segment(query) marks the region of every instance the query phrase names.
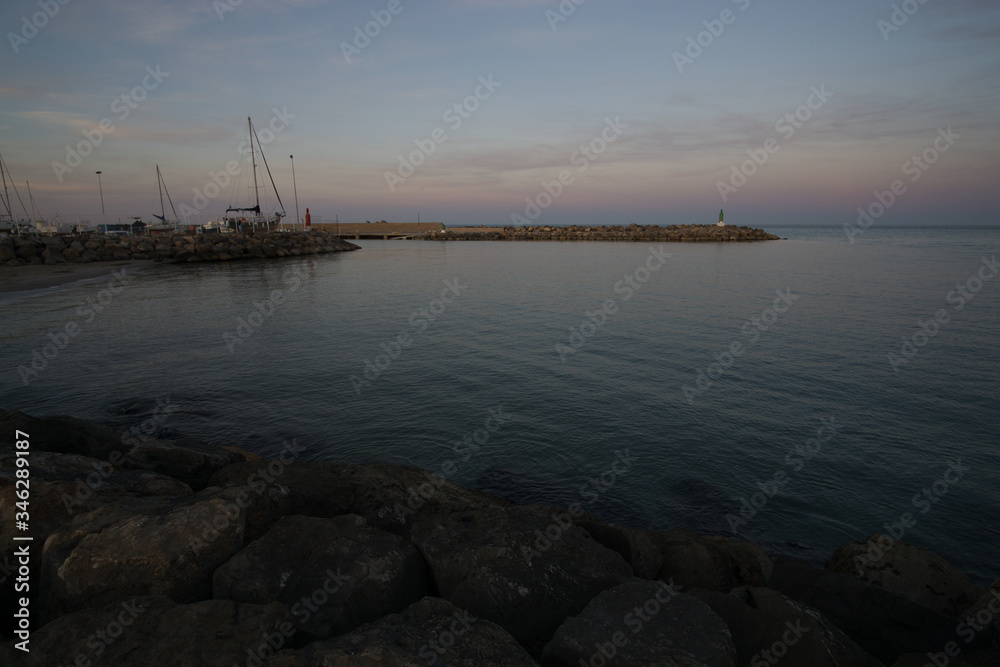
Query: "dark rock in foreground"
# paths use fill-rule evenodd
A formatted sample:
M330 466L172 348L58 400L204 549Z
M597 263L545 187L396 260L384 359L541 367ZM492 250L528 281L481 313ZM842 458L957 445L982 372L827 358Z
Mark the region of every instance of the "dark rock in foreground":
M739 665L774 664L780 660L787 660L788 664L815 667L838 667L842 665L856 667L879 667L880 662L868 654L835 625L816 611L792 600L771 589L748 587L734 590L729 594L695 589L691 594L704 602L723 619L731 632L739 657Z
M537 664L509 634L496 624L474 616L442 599L428 597L410 606L398 614L392 614L335 639L315 642L297 651L282 651L266 664L270 667L410 667L414 665L431 665L447 667L533 667Z
M844 545L833 554L827 564L827 569L874 583L947 616L955 617L975 603L983 596L984 590L948 563L945 559L930 551L899 542L883 535L873 534L864 542L857 542Z
M17 495L13 430L31 434L31 654L18 651L16 640L0 644L0 664L63 664L174 665L277 665L282 667L348 665L564 665L588 664L751 665L994 665L1000 651L1000 581L985 591L932 552L884 539L881 555L862 542L844 546L823 570L784 557L774 561L757 545L682 530L656 531L611 525L574 508L523 506L450 484L424 470L401 466L295 462L293 446L272 461L249 460L253 454L192 441L139 440L100 426L65 417L39 419L0 409L0 538L4 538L3 571L10 581ZM0 589L3 618L0 640L14 636L13 613L18 605L10 585Z
M328 519L290 515L279 519L264 536L253 542L216 570L213 579L214 598L261 604L278 601L291 610L297 627L313 638L325 638L345 633L362 624L398 611L428 594L427 567L414 545L393 534L371 528L361 516L349 515Z
M780 557L775 562L775 568L769 583L769 587L815 608L846 632L861 646L872 655L887 663L904 652L918 650L929 652L939 651L947 642L959 638L955 635L956 621L925 606L916 603L884 587L826 569L816 568L790 557ZM978 641L979 648L988 648L988 644Z
M576 667L581 664L604 664L610 667L628 667L634 665L684 665L690 667L736 667L737 651L726 623L706 604L694 597L678 592L663 582L654 582L633 579L596 595L580 614L565 621L545 648L542 662L547 667Z
M105 606L78 611L55 620L32 633L30 654L19 651L10 644L0 645L0 664L30 667L52 667L56 665L217 665L246 665L249 656L269 652L268 640L283 642L292 631L290 613L280 604L260 605L244 604L220 600L209 600L183 605L163 596L126 598Z
M227 489L208 489L200 493L175 499L159 499L154 503L110 505L76 517L69 526L49 537L42 552L40 586L48 617L89 607L109 604L124 597L148 594L169 596L177 602L190 602L211 598L212 573L251 541L261 536L266 528L279 514L276 499L254 493L248 486Z
M512 506L457 512L424 521L414 527L411 537L429 565L434 582L441 595L454 604L502 626L523 644L529 646L548 640L563 619L582 610L595 595L632 577L632 569L618 554L589 539L585 532L573 525L571 515L564 509L527 506Z

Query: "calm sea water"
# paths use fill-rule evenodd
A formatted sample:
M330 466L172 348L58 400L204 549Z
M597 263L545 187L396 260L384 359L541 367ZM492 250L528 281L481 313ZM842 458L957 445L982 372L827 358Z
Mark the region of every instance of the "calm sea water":
M163 437L192 436L275 455L289 438L304 446L303 459L410 464L448 473L449 480L527 502L576 503L610 521L662 529L678 527L729 535L742 500L764 505L738 529L740 537L819 563L844 542L863 539L909 511L917 519L902 540L936 550L982 583L1000 576L1000 475L998 387L1000 356L1000 277L980 283L975 274L1000 246L999 229L871 229L851 245L840 229L769 229L790 240L756 244L668 244L658 260L648 244L359 241L364 250L320 258L191 266L158 266L137 273L118 294L103 293L106 280L3 296L0 405L36 414L68 414L125 429L145 425ZM26 386L18 371L71 321L80 331ZM947 318L931 336L917 332L942 309ZM157 405L170 407L163 420L149 421ZM947 295L965 284L972 300ZM107 302L97 314L87 304L99 298ZM890 353L907 360L892 367ZM726 357L735 342L740 355Z

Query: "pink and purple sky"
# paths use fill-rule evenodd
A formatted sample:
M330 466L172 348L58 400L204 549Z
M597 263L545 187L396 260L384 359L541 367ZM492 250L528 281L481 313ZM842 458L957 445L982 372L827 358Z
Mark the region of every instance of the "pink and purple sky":
M158 163L176 208L192 222L206 222L251 199L248 164L239 162L235 178L220 177L247 139L246 118L252 115L288 218L296 217L290 154L294 159L299 208L325 221L424 220L458 224L510 225L515 213L542 225L712 223L724 207L728 223L755 226L843 225L898 179L906 187L881 218L880 225L999 224L1000 215L1000 5L994 0L848 0L841 2L530 0L379 0L337 3L314 0L5 0L0 7L4 43L0 51L0 152L27 206L26 180L42 216L100 222L99 169L108 219L160 213L155 167ZM269 184L260 197L266 209L276 207ZM25 215L11 190L15 218ZM732 176L742 166L748 178Z

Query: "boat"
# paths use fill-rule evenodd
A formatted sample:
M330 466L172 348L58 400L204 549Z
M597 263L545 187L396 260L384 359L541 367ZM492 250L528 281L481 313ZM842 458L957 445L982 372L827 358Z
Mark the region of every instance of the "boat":
M250 117L248 116L250 155L252 168L254 201L254 207L235 207L231 205L226 209L225 222L225 227L232 231L254 231L259 229L270 230L278 228L281 220L286 214L261 146ZM261 211L257 173L256 154L258 150L273 189L280 211L265 215ZM202 227L207 231L223 230L216 224L220 221L213 221ZM253 142L256 138L256 148Z
M146 233L153 234L176 233L179 222L179 218L173 204L158 165L156 165L156 170L161 208L161 215L153 214L153 217L160 222L153 222L146 226ZM169 221L166 219L163 193L166 192L167 198L167 202L170 204L173 215L173 219Z

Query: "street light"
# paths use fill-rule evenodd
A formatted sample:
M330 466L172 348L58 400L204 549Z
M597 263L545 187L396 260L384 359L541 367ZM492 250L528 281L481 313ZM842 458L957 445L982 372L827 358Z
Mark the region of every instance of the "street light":
M106 216L104 203L103 196L103 190L101 181L101 177L102 171L98 171L94 172L98 175L99 183L99 187L101 200L102 210L102 220L105 230L105 234L107 231L106 220Z
M293 188L295 200L296 212L296 225L299 221L299 210L297 198L297 189L295 180L294 161L294 156L290 154L291 165L292 163L293 184Z

